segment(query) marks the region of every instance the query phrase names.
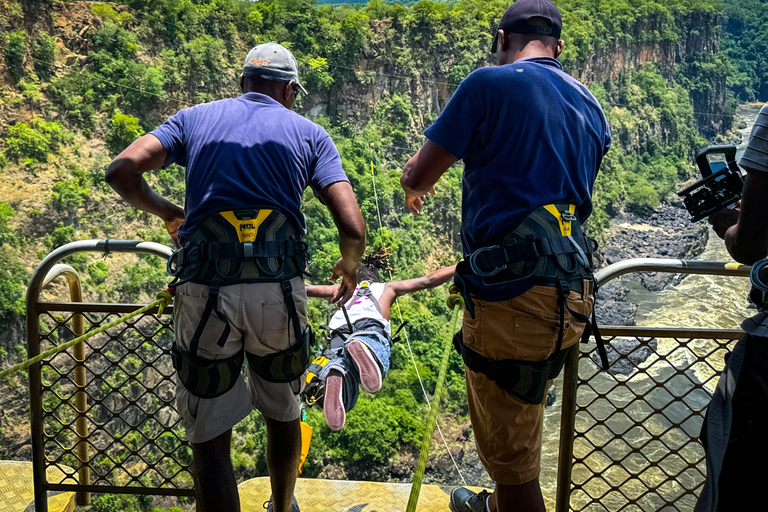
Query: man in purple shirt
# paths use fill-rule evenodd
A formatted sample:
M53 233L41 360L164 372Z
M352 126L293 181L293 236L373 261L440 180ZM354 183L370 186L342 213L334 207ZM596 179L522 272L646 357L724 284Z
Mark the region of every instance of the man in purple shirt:
M557 59L563 48L561 14L551 0L518 0L502 15L493 45L498 65L476 69L460 85L438 119L425 131L426 142L405 166L401 179L408 208L417 215L440 176L458 160L464 160L461 234L465 258L456 268L457 281L467 302L461 336L457 344L464 357L469 410L479 456L496 486L492 494L457 487L450 495L451 512L546 512L539 482L544 390L560 369L552 362L559 358L561 369L565 350L578 342L593 304L588 274L591 270L583 241L578 249L570 228L586 220L592 210L592 191L600 164L611 143L609 125L598 101L585 86L565 73ZM556 230L543 237L542 226L532 215L543 208L547 213L540 217ZM532 367L551 364L555 371L533 378ZM502 255L493 268L482 265L489 254ZM519 391L528 385L537 391L535 399ZM571 255L567 268L561 265L568 250ZM560 202L569 205L568 211L554 206ZM540 272L547 265L558 270Z
M240 84L243 95L196 106L178 112L156 130L135 141L110 164L105 179L130 205L161 217L176 246L181 247L212 214L263 207L280 210L296 234L307 231L300 207L303 190L309 185L331 213L340 235L340 254L331 279L343 278L333 301L343 304L351 297L356 285L356 268L365 246L365 226L354 194L342 167L338 152L325 129L290 110L299 92L305 92L300 84L295 57L278 43L266 43L253 48L246 57ZM299 512L293 496L301 449L297 380L285 383L263 378L250 367L249 390L238 370L232 387L213 398L199 397L180 382L177 388L177 406L185 422L187 437L192 446L195 486L199 505L204 512L241 510L230 454L231 429L255 407L263 414L267 429L267 461L273 494L266 510L278 512ZM243 353L263 355L292 349L299 342L289 315L306 330L306 292L301 275L286 282L256 282L221 286L214 304L218 319L208 308L206 322L201 322L211 287L197 282L187 282L177 287L174 311L176 346L209 360L224 360ZM173 163L187 167L185 207L181 208L154 192L141 174ZM293 308L284 298L293 297Z

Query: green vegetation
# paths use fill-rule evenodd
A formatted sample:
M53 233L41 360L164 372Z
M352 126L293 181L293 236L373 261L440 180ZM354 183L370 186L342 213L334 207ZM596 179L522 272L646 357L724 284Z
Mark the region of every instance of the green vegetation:
M725 27L722 48L735 68L735 72L730 75L728 85L742 101L768 101L768 5L760 0L729 0L724 3Z
M143 135L144 131L139 124L138 118L120 113L116 113L113 117L106 135L105 140L107 147L113 155L118 154L132 142Z
M42 78L49 78L54 68L51 64L54 62L56 50L56 38L44 31L38 35L38 38L33 47L32 56L34 60L34 68L36 73Z
M407 215L398 181L403 164L423 140L422 130L434 120L458 83L477 67L493 63L489 50L496 22L508 4L508 0L396 3L375 0L353 5L316 5L310 0L128 0L121 3L67 3L79 21L74 33L57 25L42 1L25 14L20 4L9 1L0 22L3 65L12 83L4 84L0 173L14 183L0 205L0 318L21 315L28 270L51 250L76 239L109 237L170 242L160 221L123 204L104 182L103 172L110 158L180 108L239 94L237 81L244 54L255 44L274 40L291 47L310 95L299 99L296 109L326 127L336 143L367 223L370 248L391 250L394 279L415 277L459 259L461 167L450 168L420 216ZM719 4L712 0L627 1L559 0L565 24L566 49L561 58L567 72L581 76L604 106L615 140L596 183L591 233L601 236L613 213L625 208L644 210L671 199L680 182L692 175L691 152L729 128L735 102L722 94L727 84L742 99L766 97L765 41L766 9L760 0L730 0L725 6L727 32L721 50L714 47ZM388 478L401 453L415 453L423 433L424 399L406 344L393 346L391 374L376 400L364 393L342 432L330 432L318 410L308 411L315 436L304 474L315 477L332 463L351 478ZM81 272L88 293L107 302L146 301L169 282L157 257L122 258L82 255L66 260ZM408 336L421 375L431 393L448 315L444 288L402 298L394 316L409 321ZM327 278L338 255L336 230L327 209L308 190L304 198L314 283ZM255 413L235 429L235 463L239 478L266 474L264 423ZM459 422L467 419L461 360L453 353L442 408ZM146 176L152 187L179 204L184 198L184 169L174 165ZM93 511L150 511L152 503L141 498L104 495L94 500ZM332 311L323 301L310 302L309 319L318 333ZM632 56L659 51L658 62L636 65ZM109 377L119 388L127 377L123 370ZM175 450L179 440L171 434L160 440ZM123 457L137 439L125 435ZM108 457L102 463L105 474L114 467Z
M27 48L27 33L22 29L9 33L5 35L5 56L8 69L12 76L18 81L23 75L24 54Z
M6 131L6 155L16 160L27 158L42 161L46 160L49 154L56 153L62 144L73 141L74 137L69 133L57 122L46 122L40 118L35 118L29 123L19 123L8 127Z

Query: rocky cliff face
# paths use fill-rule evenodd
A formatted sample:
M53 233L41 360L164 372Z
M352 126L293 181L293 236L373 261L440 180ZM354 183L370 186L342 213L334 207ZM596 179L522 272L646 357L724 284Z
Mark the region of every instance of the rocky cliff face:
M394 93L407 94L419 114L412 129L419 131L444 108L458 84L457 80L451 80L446 72L454 63L450 51L438 54L426 48L430 60L419 62L418 73L407 77L394 58L393 43L388 34L398 29L389 19L374 22L374 41L368 50L360 55L347 81L335 84L326 92L310 96L303 106L305 113L311 116L323 115L358 126L371 118L379 101ZM706 60L718 51L720 31L717 13L695 12L675 18L674 23L662 16L652 16L637 21L624 36L592 49L581 64L566 67L567 72L587 85L615 81L625 72L635 70L648 63L653 63L665 77L670 78L677 67L689 61ZM726 116L703 113L723 113L726 99L725 77L719 76L695 76L703 72L698 68L692 68L689 80L703 85L690 91L699 132L709 138L730 128L730 119ZM492 58L484 48L479 48L475 67L494 64ZM664 130L662 126L656 133L661 143L667 143ZM564 39L568 45L568 32L565 26Z

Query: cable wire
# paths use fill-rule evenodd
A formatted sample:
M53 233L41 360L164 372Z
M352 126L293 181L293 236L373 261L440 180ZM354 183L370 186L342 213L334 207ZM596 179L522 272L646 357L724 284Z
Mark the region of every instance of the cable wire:
M408 329L403 329L404 338L420 385L429 411L432 412L432 404L419 371L417 363L408 336ZM435 416L434 421L438 432L449 456L465 488L467 483L459 467L448 446L437 417ZM379 207L373 160L371 157L371 174L380 230L383 230L383 225ZM395 296L395 303L401 325L403 322L403 318L401 309L399 303L399 299ZM393 280L392 270L388 270L389 280ZM371 146L371 154L372 152L372 144Z

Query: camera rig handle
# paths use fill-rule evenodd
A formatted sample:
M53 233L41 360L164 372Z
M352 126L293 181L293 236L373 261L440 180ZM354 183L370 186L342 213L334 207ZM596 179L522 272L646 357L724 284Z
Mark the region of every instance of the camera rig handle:
M709 161L707 157L712 154L723 154L728 166L733 170L739 171L738 167L732 167L736 165L736 146L732 145L711 145L700 150L695 157L695 161L704 179L713 174Z
M732 145L716 145L703 148L696 156L696 161L703 179L677 193L682 199L685 207L691 215L691 221L695 222L711 215L716 212L733 204L740 199L743 186L742 172L736 162L736 147ZM724 156L725 162L720 161L716 162L717 166L713 169L708 157L715 154Z

